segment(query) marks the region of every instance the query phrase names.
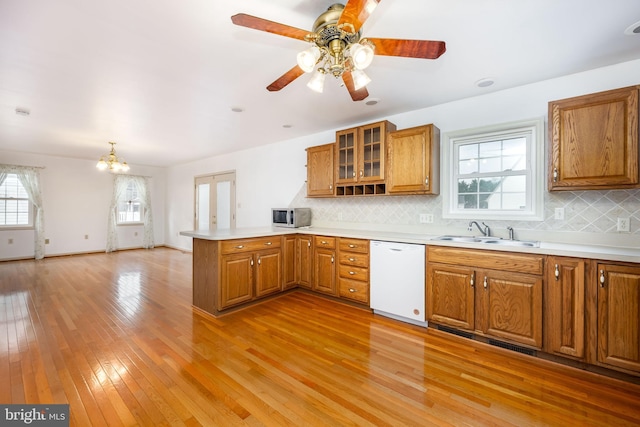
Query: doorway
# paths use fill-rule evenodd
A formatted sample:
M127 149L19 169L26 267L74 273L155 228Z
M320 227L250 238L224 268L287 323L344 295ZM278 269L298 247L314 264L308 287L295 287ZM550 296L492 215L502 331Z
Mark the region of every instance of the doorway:
M236 220L235 201L236 197L235 182L236 177L235 171L195 177L195 222L194 226L195 230L204 231L213 231L221 229L231 229L236 227Z

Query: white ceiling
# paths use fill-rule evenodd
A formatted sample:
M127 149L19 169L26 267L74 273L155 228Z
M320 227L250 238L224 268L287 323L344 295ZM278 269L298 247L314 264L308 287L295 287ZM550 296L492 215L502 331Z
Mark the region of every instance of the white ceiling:
M295 65L295 55L306 47L306 42L233 25L230 16L242 12L307 30L334 0L251 0L239 1L189 0L0 0L0 150L30 152L95 160L109 150L108 141L117 141L117 152L133 165L167 166L359 123L455 100L640 58L640 35L624 35L625 29L640 20L640 0L382 0L362 29L365 37L445 40L448 51L437 60L377 56L367 72L373 81L368 85L369 99L380 99L375 107L351 100L346 89L328 78L323 95L308 90L304 75L279 92L268 92L265 87ZM493 86L479 89L474 82L489 77L496 80ZM31 110L28 117L15 114L16 107ZM243 113L231 112L232 107L242 107Z

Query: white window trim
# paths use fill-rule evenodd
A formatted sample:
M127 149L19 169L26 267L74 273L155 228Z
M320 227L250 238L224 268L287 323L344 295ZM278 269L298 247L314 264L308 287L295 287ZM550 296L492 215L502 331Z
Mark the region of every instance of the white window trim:
M544 117L532 119L451 132L444 134L441 164L442 169L441 192L442 196L443 218L487 220L513 220L544 221L544 168L545 126ZM494 135L501 135L524 130L531 131L531 139L533 146L528 148L529 163L531 164L530 176L527 180L528 195L532 204L531 209L524 211L488 211L483 209L462 211L456 208L457 200L454 200L454 162L455 156L453 152L454 143L470 139L478 140Z

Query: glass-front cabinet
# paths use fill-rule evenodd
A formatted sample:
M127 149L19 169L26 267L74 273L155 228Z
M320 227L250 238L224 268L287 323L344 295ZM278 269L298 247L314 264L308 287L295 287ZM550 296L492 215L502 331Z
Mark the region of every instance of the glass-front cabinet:
M396 125L387 121L383 121L349 129L336 131L336 157L335 161L337 170L336 181L336 195L352 195L385 194L385 165L386 139L388 132L396 130Z
M356 169L357 153L356 148L358 133L357 128L336 131L337 175L336 183L351 183L357 181Z

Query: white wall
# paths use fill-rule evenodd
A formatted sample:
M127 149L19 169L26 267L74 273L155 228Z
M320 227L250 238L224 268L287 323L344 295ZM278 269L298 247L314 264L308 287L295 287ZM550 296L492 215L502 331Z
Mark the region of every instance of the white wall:
M238 227L270 225L268 210L272 207L287 206L304 190L306 171L302 166L306 161L305 147L333 142L336 128L326 132L259 148L206 159L196 162L170 168L168 172L167 215L168 221L167 244L178 248L191 249L191 239L178 236L179 231L193 229L193 178L197 175L235 169L237 174ZM464 129L547 116L548 101L632 85L640 84L640 60L625 63L529 85L501 91L388 117L378 117L395 123L399 129L430 123L434 123L444 133ZM352 210L355 203L358 211L378 208L379 204L368 203L362 198L357 201L331 199L326 201L332 212L339 211L342 205ZM412 198L393 198L394 203L412 203ZM632 223L637 231L637 223L640 218L636 218ZM554 193L553 197L570 197ZM537 178L546 183L545 176ZM364 224L352 224L361 228ZM436 223L432 227L443 225Z
M106 249L107 215L112 193L112 174L96 170L94 161L21 153L0 151L0 163L44 167L40 172L44 210L45 237L50 243L45 246L45 256L102 251ZM131 174L150 176L152 205L154 218L154 236L156 244L164 244L165 204L165 169L131 165ZM0 260L34 257L34 234L32 230L0 230ZM142 247L142 226L119 227L119 248ZM13 238L13 243L9 245L8 240Z

